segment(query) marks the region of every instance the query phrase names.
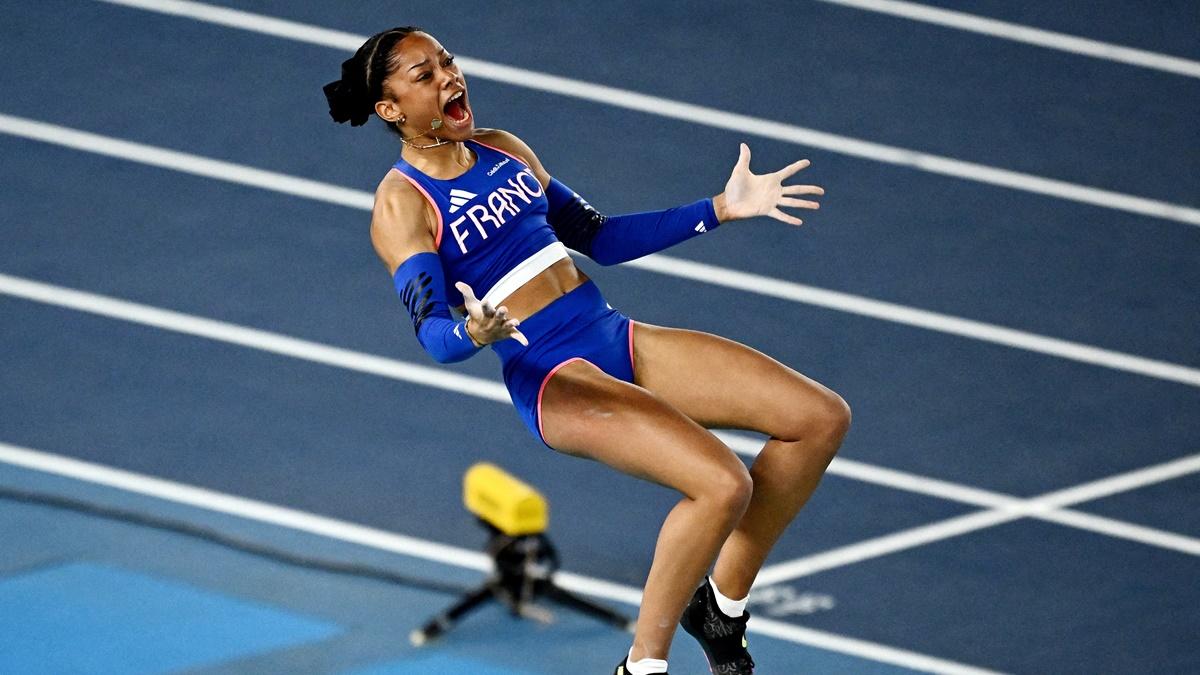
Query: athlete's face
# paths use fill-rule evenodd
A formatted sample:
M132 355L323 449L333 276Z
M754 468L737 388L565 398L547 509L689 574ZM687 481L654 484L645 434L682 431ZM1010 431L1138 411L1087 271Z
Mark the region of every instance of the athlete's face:
M468 104L465 80L453 57L433 37L421 32L413 32L395 45L391 59L392 71L383 84L384 100L375 105L380 116L389 121L403 120L401 128L405 136L413 136L427 131L429 136L451 140L463 140L472 137L474 119ZM441 120L441 126L433 131L432 125L435 118Z

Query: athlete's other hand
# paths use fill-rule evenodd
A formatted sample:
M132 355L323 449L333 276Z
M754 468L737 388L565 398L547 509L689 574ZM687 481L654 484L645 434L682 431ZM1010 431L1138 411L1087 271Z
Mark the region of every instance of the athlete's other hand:
M482 302L476 298L470 286L463 282L456 282L455 287L463 294L465 307L469 318L466 327L468 335L476 344L482 346L511 337L524 346L530 345L527 339L518 329L519 320L508 317L508 310L503 305L494 309L489 302Z
M824 189L814 185L783 185L783 181L810 165L806 158L793 163L776 172L759 175L751 173L749 167L751 155L749 147L743 142L740 146L740 155L722 194L714 197L714 209L720 222L765 215L792 225L802 225L802 220L782 211L781 207L815 209L820 208L817 202L795 198L791 195L824 195Z

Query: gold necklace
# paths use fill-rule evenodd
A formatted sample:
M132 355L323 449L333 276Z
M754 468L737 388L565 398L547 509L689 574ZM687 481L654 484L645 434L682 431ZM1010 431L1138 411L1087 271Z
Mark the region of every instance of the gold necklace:
M414 149L421 150L432 148L451 143L452 142L444 139L438 139L438 142L426 145L417 145L402 137L400 140L405 145ZM420 134L420 135L412 137L413 139L425 134Z
M422 150L436 147L450 143L451 141L437 138L438 142L431 144L422 146L411 143L411 139L419 138L428 134L429 131L406 138L401 135L401 141L403 144L418 150ZM436 130L442 126L442 121L435 117L431 123L431 131Z

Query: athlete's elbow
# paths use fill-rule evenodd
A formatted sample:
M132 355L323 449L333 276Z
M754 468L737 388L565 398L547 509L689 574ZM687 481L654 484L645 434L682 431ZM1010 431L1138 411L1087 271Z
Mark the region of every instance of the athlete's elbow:
M461 357L447 350L437 348L437 345L429 342L418 337L418 341L428 356L439 364L448 364L463 360Z

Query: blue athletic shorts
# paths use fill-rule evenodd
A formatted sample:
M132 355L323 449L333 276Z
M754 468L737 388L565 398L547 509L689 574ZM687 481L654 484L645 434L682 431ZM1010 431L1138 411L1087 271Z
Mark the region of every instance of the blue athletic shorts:
M633 321L609 306L594 283L589 280L520 322L519 330L530 340L528 348L511 338L492 344L503 364L503 378L519 415L534 436L545 443L541 428L540 410L542 394L550 378L558 369L575 360L586 360L611 376L632 383L634 378L633 353Z

